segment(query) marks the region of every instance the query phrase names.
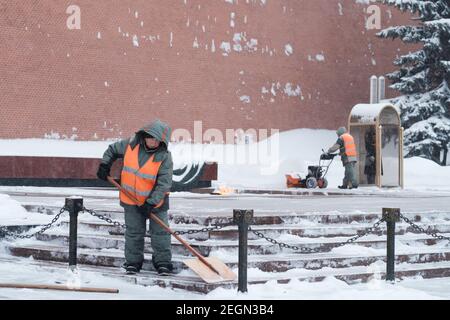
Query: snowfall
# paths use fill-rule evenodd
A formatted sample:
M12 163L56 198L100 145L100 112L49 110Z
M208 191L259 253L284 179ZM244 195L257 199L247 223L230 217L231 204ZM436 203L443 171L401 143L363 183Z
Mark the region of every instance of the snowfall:
M119 289L119 294L69 292L63 291L0 288L0 299L38 299L42 300L71 299L91 300L96 299L203 300L279 300L321 300L325 299L352 300L368 299L372 300L399 299L425 300L432 299L450 299L450 278L424 279L418 277L390 283L375 277L367 283L348 284L333 277L328 277L322 282L311 283L294 279L286 284L279 284L275 281L270 281L265 284L248 286L248 293L239 293L234 289L219 288L205 295L179 290L162 288L155 286L144 287L131 284L123 279L104 276L85 270L81 266L75 275L68 269L66 274L57 274L51 269L40 266L30 258L16 258L14 262L0 240L0 283L20 283L53 284L57 281L66 282L74 278L87 286ZM234 190L261 188L275 190L285 190L285 173L304 172L308 165L317 164L320 154L334 143L337 137L333 130L321 130L299 129L277 134L266 140L248 145L226 145L173 143L170 147L175 163L175 167L181 168L186 164L207 161L217 161L219 165L218 181L214 182L214 187L226 187ZM0 140L0 156L22 155L37 156L101 158L111 141L77 141L57 139L22 139L20 140ZM450 166L442 167L429 160L418 158L404 159L405 189L379 190L373 187L360 192L383 192L403 194L410 192L418 192L450 194ZM28 212L15 200L3 192L11 188L0 187L0 225L25 224L33 223L45 224L51 221L49 216ZM328 174L329 188L333 189L340 184L344 172L340 162L337 158L331 165ZM35 192L52 189L56 193L58 190L50 188L25 187L17 189ZM256 269L249 269L249 277L268 274ZM285 274L301 274L304 270L294 269ZM79 189L73 191L76 196Z

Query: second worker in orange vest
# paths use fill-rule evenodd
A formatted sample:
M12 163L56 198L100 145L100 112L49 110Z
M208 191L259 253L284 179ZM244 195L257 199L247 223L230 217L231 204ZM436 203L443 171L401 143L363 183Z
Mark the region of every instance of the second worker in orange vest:
M328 153L333 153L338 150L344 167L345 167L345 174L342 185L337 187L341 189L350 189L358 187L358 183L356 177L356 172L357 154L356 147L353 136L348 133L345 127L340 127L336 132L338 136L338 140L336 142L328 151Z

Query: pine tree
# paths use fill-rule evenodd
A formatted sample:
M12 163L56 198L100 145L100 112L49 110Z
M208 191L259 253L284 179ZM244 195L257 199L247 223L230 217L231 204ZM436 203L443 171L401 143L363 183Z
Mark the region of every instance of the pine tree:
M450 91L449 87L450 79L450 0L377 0L378 2L395 7L403 12L409 10L414 16L413 20L421 20L410 25L389 27L376 34L382 38L400 39L406 43L421 44L419 50L397 57L393 63L401 69L386 75L392 82L391 88L399 91L404 95L392 100L400 107L403 126L405 130L404 140L406 157L419 156L427 158L445 166L447 160L447 156L450 140ZM444 155L441 161L441 151Z

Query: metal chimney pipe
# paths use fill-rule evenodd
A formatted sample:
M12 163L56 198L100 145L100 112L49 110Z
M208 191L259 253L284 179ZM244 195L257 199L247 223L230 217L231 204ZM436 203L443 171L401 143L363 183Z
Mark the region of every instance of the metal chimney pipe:
M370 104L373 104L378 103L378 92L377 87L378 83L378 79L374 74L370 79Z
M382 100L386 99L385 98L385 78L384 76L380 76L378 79L378 103Z

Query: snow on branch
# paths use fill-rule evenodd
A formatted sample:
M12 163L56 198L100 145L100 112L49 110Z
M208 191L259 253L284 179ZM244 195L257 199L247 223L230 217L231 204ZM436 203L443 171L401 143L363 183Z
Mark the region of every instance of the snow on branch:
M382 38L387 38L396 39L398 38L405 42L410 43L416 43L424 40L423 31L424 31L422 26L393 26L395 27L390 27L381 31L376 35Z

